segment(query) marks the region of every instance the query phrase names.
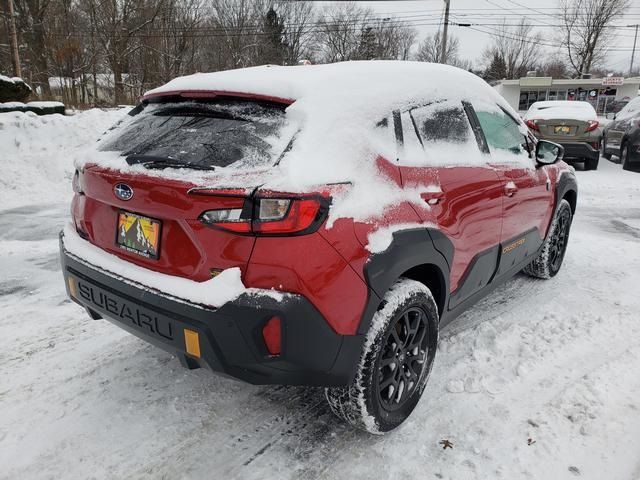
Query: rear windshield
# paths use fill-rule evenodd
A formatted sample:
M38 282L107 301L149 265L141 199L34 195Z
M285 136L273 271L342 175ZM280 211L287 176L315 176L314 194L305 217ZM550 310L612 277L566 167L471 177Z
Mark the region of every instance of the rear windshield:
M185 101L179 102L148 104L127 123L106 140L99 148L104 151L117 151L128 157L134 156L200 167L221 167L248 168L276 163L291 138L285 138L286 126L284 107L243 101L221 101L217 102Z

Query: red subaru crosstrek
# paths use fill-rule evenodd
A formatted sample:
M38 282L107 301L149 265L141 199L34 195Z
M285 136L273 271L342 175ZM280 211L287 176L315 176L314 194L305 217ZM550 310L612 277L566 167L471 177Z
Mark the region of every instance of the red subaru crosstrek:
M71 222L60 235L61 254L67 292L94 319L104 318L175 355L187 369L202 367L251 383L324 386L332 411L352 424L378 434L395 428L409 416L422 394L435 358L439 329L490 291L521 270L538 278L552 278L562 266L578 191L573 170L561 161L562 147L533 137L516 114L492 88L472 74L447 66L407 62L349 62L323 66L265 67L183 77L147 94L125 120L98 142L98 148L76 164Z

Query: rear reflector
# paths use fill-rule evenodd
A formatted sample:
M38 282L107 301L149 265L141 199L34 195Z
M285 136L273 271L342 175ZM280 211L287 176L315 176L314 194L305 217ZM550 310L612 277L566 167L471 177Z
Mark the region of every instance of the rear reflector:
M68 285L71 296L76 297L77 297L77 287L75 281L72 277L68 277Z
M275 315L267 321L262 330L263 337L268 353L273 356L281 355L281 319Z
M201 354L200 352L199 337L199 333L188 329L184 329L185 348L188 354L199 359Z

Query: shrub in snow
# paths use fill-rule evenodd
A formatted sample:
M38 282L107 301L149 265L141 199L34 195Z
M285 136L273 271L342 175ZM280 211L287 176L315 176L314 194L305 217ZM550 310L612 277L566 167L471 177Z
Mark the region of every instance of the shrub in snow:
M1 75L0 76L0 102L23 102L28 99L32 91L31 87L25 83L22 79L17 77L11 78Z

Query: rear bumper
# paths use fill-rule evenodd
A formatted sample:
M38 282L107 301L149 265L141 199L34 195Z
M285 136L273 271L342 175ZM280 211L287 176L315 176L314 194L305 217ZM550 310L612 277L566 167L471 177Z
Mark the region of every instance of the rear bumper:
M72 300L85 308L93 319L104 318L133 334L177 356L184 365L190 368L204 367L221 374L255 384L267 384L337 386L349 384L355 374L364 337L360 335L349 336L336 334L310 302L300 295L287 295L280 301L267 294L245 294L217 309L207 307L164 295L160 292L139 285L92 265L67 251L64 246L64 235L60 234L61 261L67 293ZM276 357L268 355L262 336L262 327L273 316L280 317L282 324L282 354ZM186 353L185 329L198 333L200 358Z
M564 147L564 159L598 159L600 154L599 149L595 149L593 146L588 143L582 142L557 142Z

